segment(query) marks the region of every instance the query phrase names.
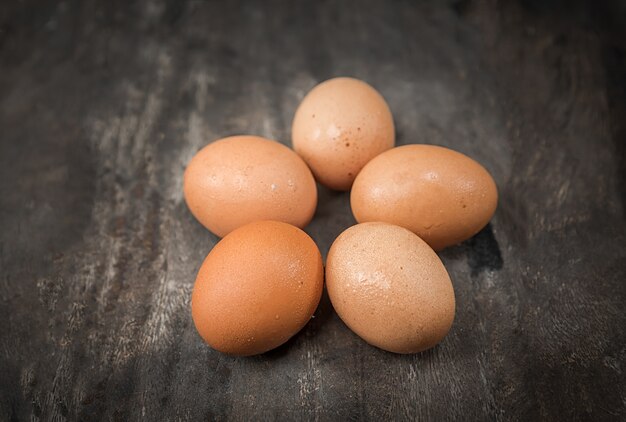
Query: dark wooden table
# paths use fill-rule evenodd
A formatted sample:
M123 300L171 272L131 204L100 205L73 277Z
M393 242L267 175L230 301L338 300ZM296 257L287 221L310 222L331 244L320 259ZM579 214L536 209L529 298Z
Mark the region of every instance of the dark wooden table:
M389 2L365 1L273 2L145 1L26 1L2 1L0 20L0 420L525 420L624 420L626 416L626 313L626 6L619 2L523 1ZM368 80L383 93L394 113L399 143L431 143L449 146L475 157L493 173L500 191L499 207L491 224L473 239L441 253L457 292L457 313L453 328L441 345L423 354L399 356L370 347L342 325L325 295L315 316L303 331L279 349L255 358L232 358L210 350L196 334L189 312L190 293L199 264L218 239L203 229L187 211L180 186L185 165L197 150L215 138L242 133L258 134L289 143L291 118L302 96L318 82L340 74ZM347 194L321 190L317 216L307 229L325 255L334 237L353 223Z

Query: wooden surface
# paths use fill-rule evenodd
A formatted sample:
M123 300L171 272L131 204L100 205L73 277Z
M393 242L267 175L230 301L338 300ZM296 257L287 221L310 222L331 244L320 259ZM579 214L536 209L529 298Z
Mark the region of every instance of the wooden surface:
M526 1L521 3L486 1L380 2L372 1L255 3L192 1L27 1L2 1L0 15L0 420L625 420L626 412L625 354L626 246L626 8L619 2ZM289 143L291 118L299 101L314 84L336 75L351 75L368 81L383 93L394 113L399 144L424 142L449 146L475 157L493 173L500 191L499 208L490 226L470 241L440 253L456 288L457 312L453 329L440 346L419 355L398 356L368 346L342 324L325 296L311 323L285 346L256 358L231 358L210 350L195 332L189 313L190 293L199 264L217 240L195 221L183 203L181 183L184 167L195 152L212 139L239 133L259 134ZM353 223L347 195L321 190L317 215L307 229L325 255L334 237Z

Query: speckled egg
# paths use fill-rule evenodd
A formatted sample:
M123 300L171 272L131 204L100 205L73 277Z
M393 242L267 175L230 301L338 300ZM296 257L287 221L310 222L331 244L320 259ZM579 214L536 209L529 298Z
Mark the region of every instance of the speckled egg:
M364 223L348 228L333 243L328 254L326 269L326 284L329 296L336 312L347 326L367 342L382 349L397 353L416 353L432 347L441 341L451 328L455 312L455 297L451 281L446 270L437 255L428 245L412 232L401 227L385 223Z
M382 152L393 147L395 138L393 118L385 100L374 88L362 81L351 78L342 77L328 80L314 87L304 98L296 111L292 126L292 141L294 150L306 161L318 181L329 188L337 190L348 190L359 172L367 162Z
M184 174L184 196L189 209L201 224L220 237L249 222L261 220L274 220L286 222L301 228L305 227L313 217L317 203L317 189L314 178L306 164L298 155L289 148L277 142L256 136L233 136L216 141L201 149L192 159Z
M199 270L192 294L192 317L199 334L214 349L231 355L251 355L263 353L281 345L303 328L312 316L319 303L323 287L323 267L321 255L314 241L300 229L286 223L271 221L262 221L248 224L233 231L219 242L208 255Z
M477 162L465 155L447 148L431 145L405 145L386 151L375 158L366 165L356 179L351 192L351 207L357 222L383 221L404 227L415 233L437 251L456 244L473 236L488 223L496 210L498 195L495 182L487 170Z

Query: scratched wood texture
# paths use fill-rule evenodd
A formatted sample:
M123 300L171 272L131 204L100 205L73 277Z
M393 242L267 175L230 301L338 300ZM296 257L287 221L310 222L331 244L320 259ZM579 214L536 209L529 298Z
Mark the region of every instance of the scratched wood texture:
M626 316L626 8L621 2L541 1L316 2L82 1L2 1L0 20L0 420L624 420L626 416ZM188 213L180 191L184 166L198 149L215 138L238 133L258 134L289 143L291 116L306 91L325 78L347 74L367 80L383 93L394 113L399 144L424 142L449 146L475 157L493 173L500 191L499 207L491 225L470 241L441 253L457 292L457 313L453 329L440 346L421 354L400 357L368 346L343 326L325 296L308 327L281 348L256 358L231 358L210 350L195 332L189 313L190 292L200 263L218 239L204 230ZM353 223L347 195L321 189L316 217L307 229L325 256L333 238Z

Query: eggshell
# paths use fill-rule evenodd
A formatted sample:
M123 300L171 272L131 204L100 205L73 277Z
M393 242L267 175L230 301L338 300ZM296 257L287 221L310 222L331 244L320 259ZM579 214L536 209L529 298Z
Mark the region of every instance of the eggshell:
M323 267L321 255L314 241L300 229L283 222L263 221L251 223L235 230L221 240L207 256L198 273L192 295L192 317L199 334L213 348L224 353L236 355L251 355L263 353L284 343L306 325L315 311L321 296L323 285Z
M416 353L432 347L441 341L451 328L455 311L455 300L453 288L448 274L436 253L416 235L406 229L386 223L363 223L349 228L336 239L329 252L326 269L326 283L329 296L337 313L347 326L367 342L382 349L397 353Z
M307 163L318 181L329 188L337 190L348 190L359 172L368 161L385 150L393 147L395 136L393 120L388 106L384 99L376 90L366 83L356 79L343 77L328 80L318 85L307 94L296 111L292 127L292 141L294 149Z
M314 215L317 202L317 188L313 177L305 162L289 148L277 142L255 136L233 136L216 141L201 149L192 159L184 174L184 195L188 206L193 215L206 227L221 238L236 228L253 221L264 220L274 220L286 222L302 228L308 224Z
M355 180L351 193L351 205L354 216L358 222L380 221L395 224L411 230L428 243L433 249L438 250L458 243L473 236L487 224L495 212L498 197L496 185L490 174L478 163L465 155L447 148L430 145L405 145L385 152L368 163Z

